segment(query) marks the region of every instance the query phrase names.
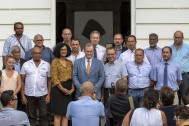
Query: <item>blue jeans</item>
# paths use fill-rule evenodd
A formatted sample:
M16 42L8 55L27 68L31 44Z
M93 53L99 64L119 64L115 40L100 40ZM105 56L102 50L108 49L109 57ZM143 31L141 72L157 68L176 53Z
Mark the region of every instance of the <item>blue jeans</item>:
M128 95L135 97L137 100L139 108L140 106L141 108L143 99L144 95L144 92L148 90L150 88L146 88L142 90L138 90L130 89L128 91Z

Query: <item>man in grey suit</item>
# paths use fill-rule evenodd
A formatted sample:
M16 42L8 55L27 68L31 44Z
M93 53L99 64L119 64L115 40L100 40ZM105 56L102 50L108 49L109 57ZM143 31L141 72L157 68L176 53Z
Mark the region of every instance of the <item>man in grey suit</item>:
M94 52L94 47L91 43L87 43L85 46L84 50L85 54L85 57L79 59L75 61L73 69L72 79L74 84L76 88L75 98L77 99L81 96L80 91L81 88L83 83L87 81L89 81L94 84L94 89L98 100L100 100L101 96L101 85L103 84L104 80L104 69L102 61L99 60L95 58L93 58Z

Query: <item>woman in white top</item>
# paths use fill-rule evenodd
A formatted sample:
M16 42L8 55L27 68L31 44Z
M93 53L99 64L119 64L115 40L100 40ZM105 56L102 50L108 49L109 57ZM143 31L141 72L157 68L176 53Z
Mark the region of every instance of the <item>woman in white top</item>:
M12 90L14 91L14 95L18 95L16 94L20 91L21 87L21 81L20 74L16 71L13 70L15 60L13 56L9 55L8 56L7 54L6 59L5 69L3 70L2 71L1 83L0 88L0 93L1 95L3 91L8 90Z
M156 126L167 126L167 122L165 114L161 111L157 109L157 105L159 101L159 94L156 90L152 89L150 89L144 93L143 103L143 107L142 108L138 108L134 110L133 114L131 116L131 111L129 111L123 120L122 125L123 126Z

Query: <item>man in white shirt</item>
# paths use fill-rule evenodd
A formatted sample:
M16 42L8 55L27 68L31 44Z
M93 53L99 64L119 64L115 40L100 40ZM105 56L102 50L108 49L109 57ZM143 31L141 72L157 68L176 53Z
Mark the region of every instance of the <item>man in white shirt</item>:
M21 70L21 82L22 86L21 90L22 102L23 104L27 105L28 113L29 121L30 119L31 126L35 126L36 124L36 110L38 107L40 120L40 125L44 126L48 126L47 113L47 105L50 101L51 83L51 81L50 76L51 78L50 71L50 64L47 62L42 60L41 57L42 53L39 47L34 47L31 54L32 54L32 59L24 63Z
M135 56L134 58L136 47L136 42L137 44L136 37L134 35L130 35L129 34L127 43L128 49L128 50L122 53L119 58L119 61L125 63L123 64L127 64L127 63L135 60ZM148 63L149 64L150 64L145 54L144 55L144 62Z
M67 59L72 61L73 65L75 61L75 60L79 59L85 56L85 53L84 53L80 51L79 52L80 46L80 41L77 39L72 39L71 44L72 52L70 56L68 57L67 58Z
M102 61L104 63L106 60L106 48L100 45L99 46L100 37L100 33L97 31L93 31L90 35L90 40L92 44L93 44L95 48L94 53L94 58L98 58L97 59Z

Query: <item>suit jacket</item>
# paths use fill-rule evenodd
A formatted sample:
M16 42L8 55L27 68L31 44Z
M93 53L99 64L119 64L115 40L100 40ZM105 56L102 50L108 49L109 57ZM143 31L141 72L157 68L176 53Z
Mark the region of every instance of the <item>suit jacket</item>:
M77 99L80 95L81 97L80 90L81 88L83 83L87 81L89 81L93 83L95 92L97 97L97 99L101 99L101 85L103 84L104 80L104 69L102 61L99 60L95 58L92 58L92 64L90 68L90 72L88 76L87 71L85 63L85 57L84 57L82 58L81 58L75 61L73 69L72 78L72 80L76 88L75 98Z
M26 61L26 60L22 58L20 58L20 71L22 66ZM5 65L3 63L3 69L5 69ZM14 68L13 66L13 70L16 70Z

